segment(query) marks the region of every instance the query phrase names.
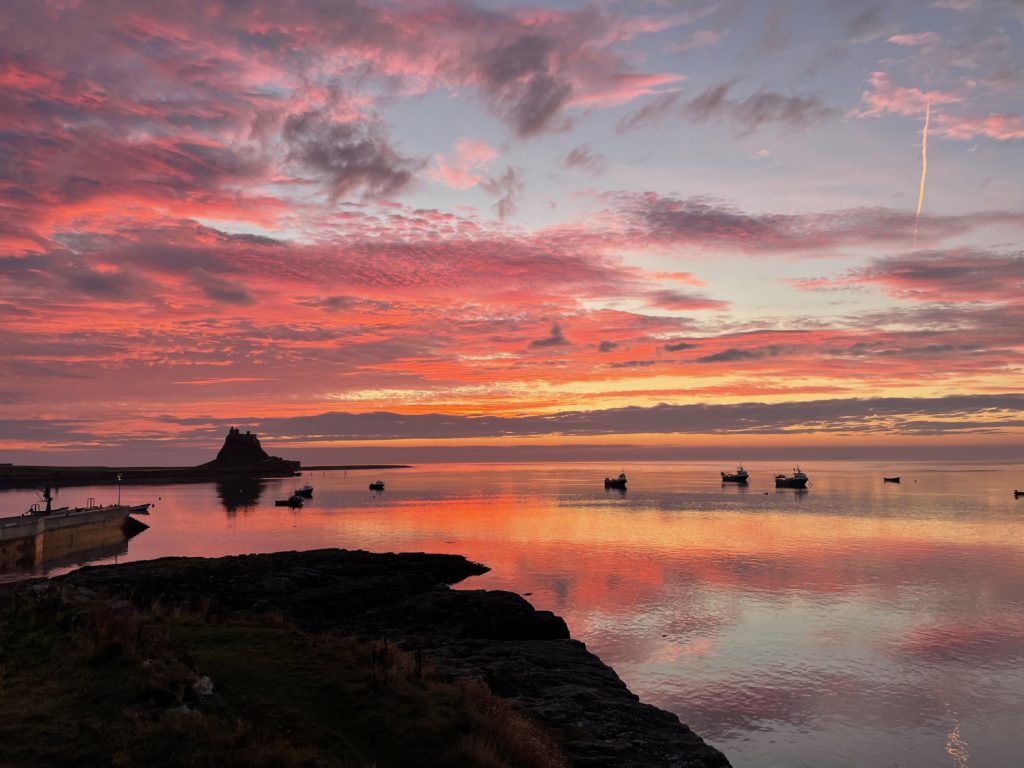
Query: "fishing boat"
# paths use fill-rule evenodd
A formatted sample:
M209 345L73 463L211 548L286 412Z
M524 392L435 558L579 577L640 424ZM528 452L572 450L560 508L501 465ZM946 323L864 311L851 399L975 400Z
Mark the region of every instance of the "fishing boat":
M143 514L147 515L150 513L148 511L152 503L145 503L143 504L131 505L129 508L130 513L135 514Z
M900 483L902 479L898 476L893 477L883 477L883 482L888 483Z
M275 506L297 508L301 508L303 505L303 497L294 492L289 498L282 500L275 500Z
M606 477L604 480L604 484L605 488L617 488L624 489L626 488L627 480L625 473L621 472L617 478L612 478Z
M385 488L385 483L381 480L377 480L369 484L369 489L375 491L383 491Z
M788 476L783 474L779 474L775 476L775 488L792 488L801 489L806 488L808 481L808 476L801 471L799 467L795 467L792 475Z
M1018 490L1014 490L1014 497L1015 499L1024 496L1024 491Z
M313 495L313 485L307 484L295 490L295 494L296 494L304 498L311 499Z
M734 483L747 484L749 477L749 473L744 469L742 465L739 465L735 473L721 472L721 481L724 483Z

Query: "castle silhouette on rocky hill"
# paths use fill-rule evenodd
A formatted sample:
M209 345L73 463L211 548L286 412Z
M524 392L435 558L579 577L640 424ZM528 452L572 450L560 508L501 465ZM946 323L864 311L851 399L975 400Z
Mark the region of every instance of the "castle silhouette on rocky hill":
M85 485L90 484L195 482L213 481L225 478L285 477L301 475L301 462L268 455L261 446L256 434L231 427L220 450L214 460L194 466L182 467L157 467L51 466L0 464L0 488Z
M235 473L242 471L247 473L270 474L293 474L300 472L301 462L283 459L275 456L271 456L264 451L256 434L248 431L243 434L237 427L231 427L220 450L214 460L201 465L196 468L215 470L219 469Z

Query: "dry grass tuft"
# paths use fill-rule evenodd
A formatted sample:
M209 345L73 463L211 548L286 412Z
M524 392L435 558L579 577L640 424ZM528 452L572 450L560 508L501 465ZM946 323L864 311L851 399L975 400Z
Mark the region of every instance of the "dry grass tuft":
M533 719L513 706L508 701L498 697L483 683L477 681L460 684L471 710L477 713L480 719L477 729L462 737L461 748L466 755L468 764L480 766L529 766L533 768L566 768L570 765L564 753L553 738Z

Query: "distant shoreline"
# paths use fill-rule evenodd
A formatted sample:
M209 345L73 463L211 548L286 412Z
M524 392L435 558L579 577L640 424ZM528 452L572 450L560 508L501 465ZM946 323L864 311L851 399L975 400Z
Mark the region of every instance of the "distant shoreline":
M368 464L364 465L320 465L303 467L301 472L314 471L341 470L389 469L412 468L414 465L400 464Z
M187 467L121 467L91 466L60 466L0 464L0 489L32 488L42 485L62 486L162 484L214 482L221 480L254 479L268 479L300 476L303 472L335 470L371 470L408 468L412 465L392 464L343 465L320 465L302 468L296 472L286 472L256 467L217 467L209 466Z

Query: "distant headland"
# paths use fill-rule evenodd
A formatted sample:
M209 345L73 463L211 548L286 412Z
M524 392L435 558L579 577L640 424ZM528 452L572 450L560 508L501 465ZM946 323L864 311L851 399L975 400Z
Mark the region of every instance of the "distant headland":
M249 431L242 433L239 428L231 427L222 446L212 461L190 467L55 466L0 464L0 488L33 487L44 485L64 486L110 484L152 484L190 482L208 482L225 478L288 477L300 475L302 470L301 462L269 455L262 447L256 434ZM371 469L404 468L409 465L377 465L318 466L314 469Z

